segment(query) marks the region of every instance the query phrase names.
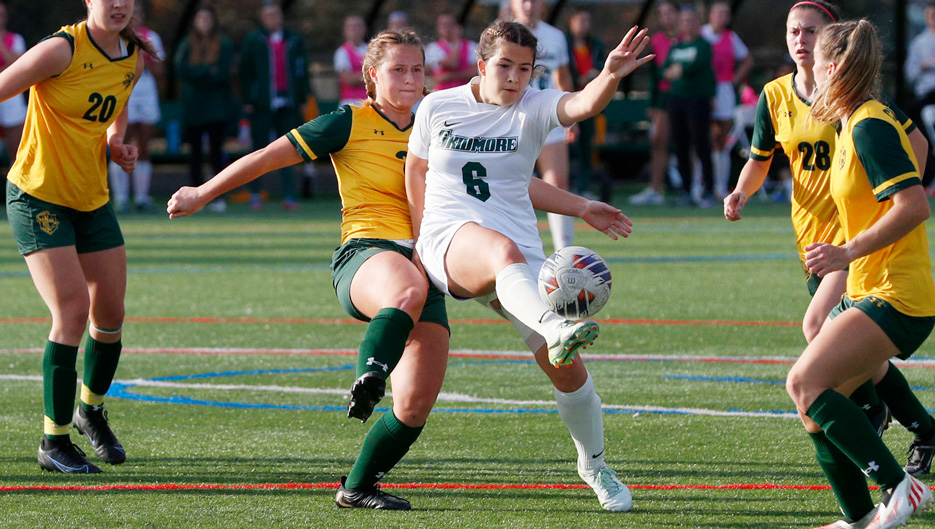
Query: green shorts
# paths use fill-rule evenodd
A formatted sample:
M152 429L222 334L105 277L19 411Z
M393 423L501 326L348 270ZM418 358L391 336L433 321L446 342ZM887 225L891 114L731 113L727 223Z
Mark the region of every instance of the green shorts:
M351 301L350 290L352 281L357 272L366 260L382 251L391 251L401 254L408 259L412 258L413 250L389 240L379 239L358 238L350 240L336 249L333 255L331 265L333 284L338 300L347 313L356 319L363 321L371 320L359 312ZM439 324L450 330L445 302L444 295L429 283L428 294L419 321Z
M822 278L808 270L808 268L802 262L802 267L805 275L806 281L806 285L810 296L814 297L822 280Z
M109 202L96 210L85 212L43 201L26 193L7 180L6 189L7 216L19 251L24 256L36 251L60 247L75 246L78 254L95 252L123 246L124 240L115 214Z
M890 303L874 296L868 297L856 302L845 295L840 303L830 312L829 317L833 318L853 306L868 315L885 333L899 350L898 358L906 360L919 348L929 335L935 325L935 317L916 317L905 315L894 308Z

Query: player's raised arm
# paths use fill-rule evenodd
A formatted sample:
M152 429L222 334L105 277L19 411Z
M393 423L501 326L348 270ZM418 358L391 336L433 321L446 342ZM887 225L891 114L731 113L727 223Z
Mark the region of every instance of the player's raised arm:
M283 136L266 146L239 159L210 180L197 187L183 187L174 193L167 204L167 211L171 219L188 216L198 212L205 204L231 190L255 179L266 173L299 163L303 160L287 137Z
M642 65L656 57L652 54L638 58L650 41L646 29L639 30L637 26L633 26L624 37L618 46L609 53L602 70L598 76L584 87L581 91L567 95L560 100L558 107L558 115L561 124L566 127L583 120L595 116L603 110L612 99L620 80Z

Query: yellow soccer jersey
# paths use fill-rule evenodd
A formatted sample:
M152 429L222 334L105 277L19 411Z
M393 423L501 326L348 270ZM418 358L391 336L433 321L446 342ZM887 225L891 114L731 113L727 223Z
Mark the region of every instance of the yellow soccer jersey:
M62 29L48 38L64 38L71 44L73 53L69 66L59 75L36 84L30 92L28 111L22 140L15 162L8 175L10 181L25 192L42 200L82 211L90 211L105 205L109 198L106 161L106 130L122 112L134 85L138 53L134 46L128 43L127 56L113 60L100 49L91 36L85 21Z
M287 136L302 157L308 161L330 154L337 176L342 205L342 244L351 238L373 238L395 240L412 238L411 222L405 186L404 168L411 125L402 131L391 121L370 105L360 107L347 105L327 115L321 116L289 132Z
M838 210L840 220L846 240L850 240L875 224L892 208L891 195L910 186L921 184L917 163L907 136L893 111L879 102L872 100L860 106L850 117L838 136L831 174L831 193ZM935 315L935 285L933 281L925 225L921 224L906 236L891 245L851 263L847 283L847 295L854 300L875 296L887 301L904 314L917 317Z
M792 219L800 258L804 263L804 247L814 242L844 243L843 234L838 223L835 207L830 195L829 178L831 159L835 146L835 131L832 126L808 118L811 104L797 93L793 82L794 74L789 74L772 81L764 87L757 106L755 126L750 158L761 161L769 160L778 145L789 159L793 178ZM900 113L901 120L908 134L916 127L909 119Z

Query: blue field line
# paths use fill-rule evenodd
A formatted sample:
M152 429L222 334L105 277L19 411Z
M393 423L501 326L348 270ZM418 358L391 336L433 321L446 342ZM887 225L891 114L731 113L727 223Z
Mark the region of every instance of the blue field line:
M314 406L215 401L178 396L162 397L138 394L132 391L138 384L114 381L108 393L109 396L133 401L180 405L193 405L219 408L318 411L347 411L345 406ZM247 375L329 372L351 370L356 366L346 365L338 367L254 370L218 372L148 378L143 380L158 382L178 381ZM558 412L556 408L489 408L437 407L432 411L445 413L516 414L553 414ZM634 415L641 414L672 415L696 415L694 411L675 409L664 410L622 409L609 408L603 411L609 414ZM522 360L491 360L478 362L452 362L451 367L461 367L498 364L529 364L534 362ZM777 410L758 412L752 412L731 408L731 412L742 413L757 413L765 416L794 414L794 411ZM385 412L390 408L376 408L375 411ZM669 378L682 378L674 376Z
M717 382L748 383L762 384L781 385L785 384L785 380L778 380L762 379L746 377L721 377L699 376L675 375L664 375L663 378L668 379L672 379L692 381Z

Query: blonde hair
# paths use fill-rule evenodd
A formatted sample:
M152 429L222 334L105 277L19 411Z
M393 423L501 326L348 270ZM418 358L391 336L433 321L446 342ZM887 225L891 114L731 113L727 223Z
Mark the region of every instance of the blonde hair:
M825 59L837 65L835 72L826 82L816 88L816 95L811 106L810 116L818 121L827 122L837 121L861 103L866 100L867 94L877 92L879 87L879 77L882 61L882 48L874 26L866 19L857 20L827 25L820 33L816 47L816 52L820 52Z
M398 32L387 30L381 32L369 41L366 55L363 62L362 69L367 95L371 104L376 98L376 86L369 74L370 67L377 68L384 62L387 51L391 46L406 45L417 46L422 53L423 63L425 58L425 51L421 40L414 31L406 29ZM423 94L428 94L427 90L423 86Z

